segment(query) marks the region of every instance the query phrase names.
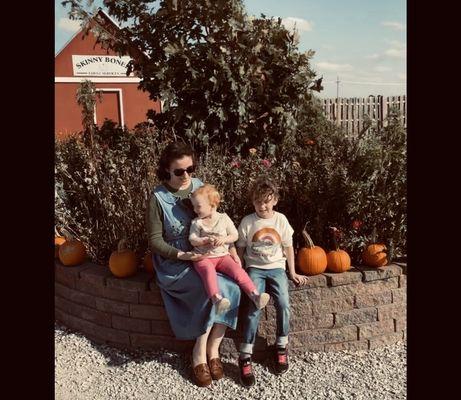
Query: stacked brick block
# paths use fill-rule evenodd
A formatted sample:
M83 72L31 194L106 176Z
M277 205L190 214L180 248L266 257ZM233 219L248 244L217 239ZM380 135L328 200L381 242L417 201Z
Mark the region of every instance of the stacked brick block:
M311 277L307 286L295 287L290 281L291 322L290 351L295 352L311 351L366 350L397 342L405 338L406 332L406 277L401 266L393 264L379 269L355 268L342 274L326 273ZM141 270L133 277L124 280L114 277L106 267L90 263L74 267L67 267L55 262L55 318L66 326L82 333L97 343L104 343L123 348L140 348L151 349L162 348L179 351L190 349L194 342L176 340L171 330L160 293L152 276ZM272 300L262 313L255 349L255 356L263 355L266 348L275 342L275 310ZM221 353L235 355L241 338L241 328L240 323L235 331L228 330L221 346ZM239 310L240 315L245 312L247 299L242 295L243 302Z

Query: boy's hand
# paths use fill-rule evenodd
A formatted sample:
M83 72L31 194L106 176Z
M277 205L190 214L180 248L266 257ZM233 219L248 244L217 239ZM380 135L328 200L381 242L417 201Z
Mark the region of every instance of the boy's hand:
M292 274L288 277L297 285L302 286L308 283L308 279L310 279L306 276L295 273L293 274Z

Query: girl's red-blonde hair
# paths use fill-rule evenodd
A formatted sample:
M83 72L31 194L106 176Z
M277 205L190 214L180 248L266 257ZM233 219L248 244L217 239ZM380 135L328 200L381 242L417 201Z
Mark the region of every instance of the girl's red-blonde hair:
M204 195L208 198L210 205L217 208L219 205L221 201L221 196L220 194L214 185L210 184L204 184L204 185L195 190L191 195L191 197L195 197L198 195Z

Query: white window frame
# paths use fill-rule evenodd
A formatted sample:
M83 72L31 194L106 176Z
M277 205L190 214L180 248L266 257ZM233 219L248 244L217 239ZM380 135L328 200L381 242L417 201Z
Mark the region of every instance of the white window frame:
M118 98L119 100L120 118L121 122L120 126L123 128L125 126L124 119L123 98L122 95L122 89L118 88L95 88L96 92L118 92L119 96ZM94 112L94 123L97 124L96 108L96 104L95 103Z

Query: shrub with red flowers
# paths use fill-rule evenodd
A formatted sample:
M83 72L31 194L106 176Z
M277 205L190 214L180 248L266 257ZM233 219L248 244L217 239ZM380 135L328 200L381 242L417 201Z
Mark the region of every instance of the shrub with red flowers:
M199 154L197 176L205 182L214 183L224 196L219 210L227 213L237 226L246 214L255 212L248 198L248 189L255 178L262 175L269 175L279 184L281 196L276 209L285 214L295 230L294 245L298 248L302 241L300 234L305 223L314 241L324 248L331 248L329 226L335 226L341 233L341 245L351 256L353 263L357 264L363 247L370 241L373 228L378 232L377 240L384 242L395 256L406 254L406 215L405 132L398 120L392 117L385 128L374 128L359 137L349 138L318 114L303 122L298 135L289 135L271 156L261 148L250 148L246 157L225 151L217 145L209 148L208 152ZM135 133L116 128L109 123L96 131L93 152L83 138L76 137L56 142L56 226L68 229L88 245L90 255L96 261L104 263L120 237L128 237L141 254L147 247L146 229L144 224L145 210L150 191L156 183L154 172L161 150L173 137L142 126ZM315 139L315 146L304 143L304 132Z

